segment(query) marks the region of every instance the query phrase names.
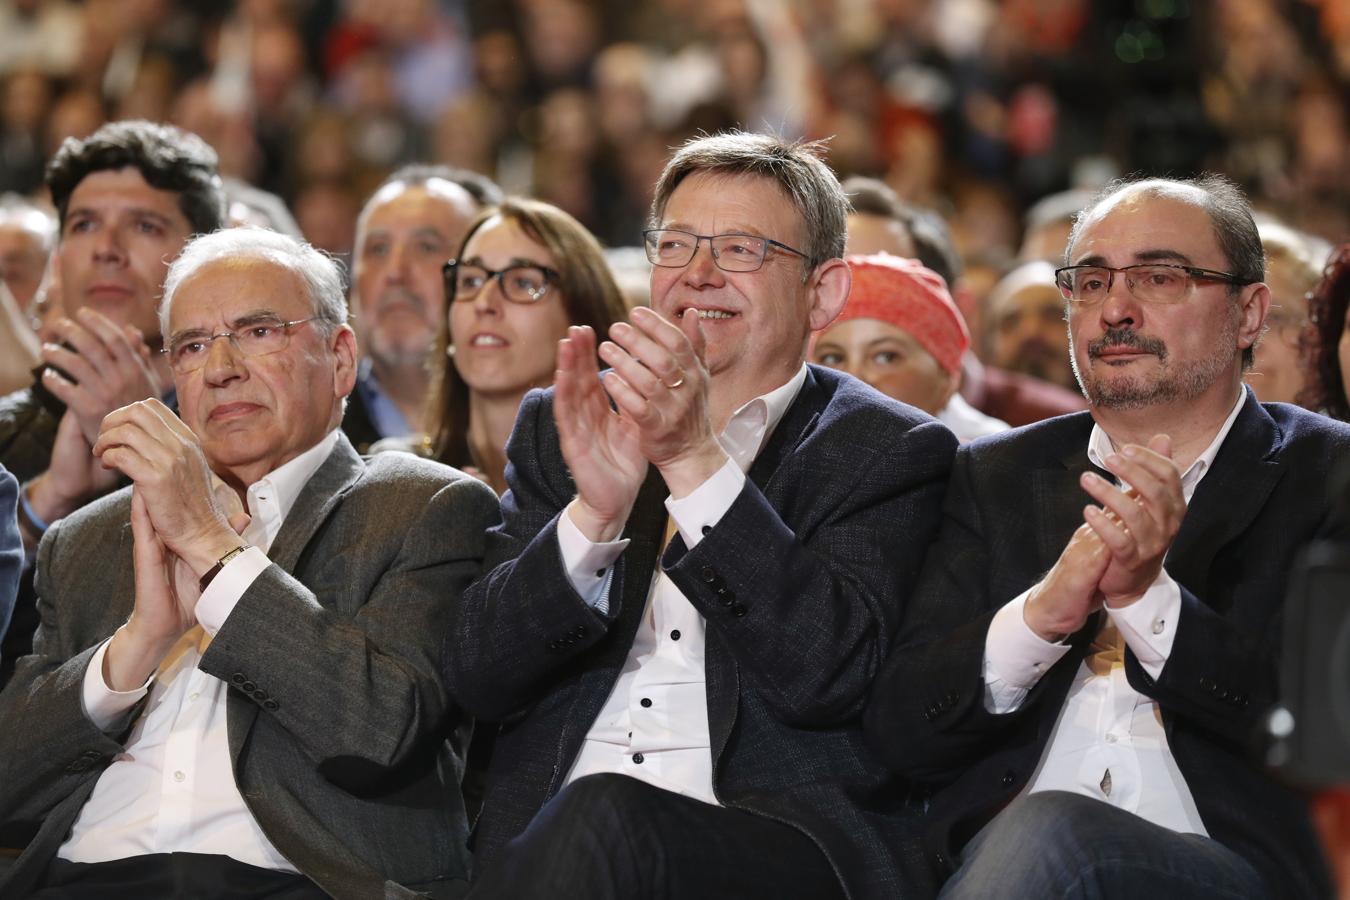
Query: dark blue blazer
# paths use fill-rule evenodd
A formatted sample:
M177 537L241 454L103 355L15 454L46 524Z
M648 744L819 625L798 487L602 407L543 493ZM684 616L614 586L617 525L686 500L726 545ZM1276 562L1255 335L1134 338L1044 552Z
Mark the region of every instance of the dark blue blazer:
M1210 836L1249 859L1266 880L1271 896L1324 897L1332 892L1303 799L1274 781L1253 758L1253 742L1264 714L1277 699L1282 610L1291 567L1302 546L1331 530L1327 486L1334 463L1350 454L1350 427L1286 404L1260 405L1251 393L1193 498L1164 566L1183 589L1174 647L1159 679L1153 681L1127 649L1126 674L1133 688L1160 703L1168 741ZM1079 486L1093 419L1079 412L963 446L953 468L942 531L907 613L899 646L877 683L867 715L868 739L896 770L928 785L931 791L925 848L936 871L945 879L961 846L1025 786L1043 751L1101 613L1070 639L1073 648L1042 678L1016 713L995 716L983 706L982 664L986 632L997 609L1035 583L1055 561L1092 500Z
M905 837L914 833L897 784L864 748L861 715L871 683L887 653L937 523L956 439L939 423L838 372L811 367L802 390L772 435L728 512L691 551L677 535L658 561L665 522L664 485L652 470L626 525L631 542L614 568L608 616L593 611L573 590L564 572L555 531L558 515L576 493L561 456L549 392L532 392L523 403L508 449L510 491L503 500L504 525L489 534L488 574L469 589L443 658L451 691L472 713L501 724L474 846L477 866L490 862L561 787L631 648L658 563L706 620L706 672L714 788L721 803L794 825L821 846L851 898L901 896Z
M14 605L24 561L24 554L17 521L18 483L13 475L0 465L0 639L4 636L9 624Z

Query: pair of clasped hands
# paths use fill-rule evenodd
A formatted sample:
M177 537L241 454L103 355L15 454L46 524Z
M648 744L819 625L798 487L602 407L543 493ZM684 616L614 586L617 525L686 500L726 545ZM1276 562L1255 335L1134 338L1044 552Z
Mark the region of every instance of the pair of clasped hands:
M251 521L237 492L211 471L195 434L161 400L150 398L116 409L104 419L92 452L103 468L119 471L133 482L131 509L135 597L132 615L112 639L104 658L103 679L112 690L127 691L143 685L177 641L197 624L196 609L200 597L199 578L242 541L239 536Z
M610 369L601 379L596 362L596 336L589 326L573 326L559 344L555 377L554 411L562 453L577 487L577 494L567 513L584 536L597 544L619 538L650 464L657 468L674 498L686 496L719 470L729 459L714 435L709 406L709 374L704 361L706 345L697 310L691 309L673 323L647 307L633 309L629 321L612 325L597 354Z
M1058 642L1081 628L1091 614L1103 607L1122 608L1140 599L1159 575L1167 552L1180 527L1186 508L1179 472L1171 457L1171 438L1162 434L1154 436L1146 446L1131 443L1104 459L1106 469L1131 487L1126 491L1091 471L1081 475L1080 484L1101 507L1089 505L1084 510L1084 523L1077 528L1049 573L1031 590L1024 608L1024 621L1042 639Z

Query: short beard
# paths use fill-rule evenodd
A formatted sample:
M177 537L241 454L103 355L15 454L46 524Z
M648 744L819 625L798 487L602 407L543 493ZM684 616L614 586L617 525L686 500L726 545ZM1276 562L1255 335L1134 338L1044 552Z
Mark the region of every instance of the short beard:
M1126 346L1158 357L1160 371L1150 379L1137 376L1097 378L1089 367L1086 371L1079 367L1071 334L1070 339L1070 357L1076 380L1092 407L1117 410L1134 410L1167 403L1192 400L1205 392L1232 364L1232 351L1223 348L1235 346L1239 325L1237 317L1232 316L1222 334L1215 336L1216 353L1174 371L1169 364L1169 352L1165 343L1157 338L1142 336L1128 326L1110 329L1102 336L1087 345L1088 358L1093 361L1108 346Z

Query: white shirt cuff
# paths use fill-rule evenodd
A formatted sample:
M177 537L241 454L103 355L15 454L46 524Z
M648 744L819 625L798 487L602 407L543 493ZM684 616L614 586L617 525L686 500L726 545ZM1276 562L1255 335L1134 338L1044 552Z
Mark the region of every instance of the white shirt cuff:
M745 476L733 459L728 459L723 466L685 497L678 499L668 497L665 502L668 513L677 526L687 548L691 549L701 540L705 529L711 529L726 513L739 495L744 485Z
M262 550L256 547L250 547L231 560L217 573L201 596L196 607L196 616L204 631L211 636L215 636L239 600L253 582L270 564L270 560Z
M1024 608L1030 589L1001 607L993 618L986 636L983 672L986 689L985 704L988 711L999 714L1012 712L1019 706L1029 691L1050 668L1069 650L1069 645L1044 641L1024 621Z
M608 613L608 589L612 576L612 566L629 544L628 539L597 543L589 540L570 518L570 509L565 509L559 520L556 530L563 565L570 583L586 604L602 614Z
M100 730L106 732L119 717L145 696L154 678L153 673L142 686L129 691L115 691L106 684L102 672L104 660L111 637L102 643L90 659L82 683L81 699L84 715Z
M1156 681L1160 677L1174 643L1181 606L1181 594L1179 586L1163 568L1143 596L1132 604L1118 608L1106 607L1106 611L1147 674Z

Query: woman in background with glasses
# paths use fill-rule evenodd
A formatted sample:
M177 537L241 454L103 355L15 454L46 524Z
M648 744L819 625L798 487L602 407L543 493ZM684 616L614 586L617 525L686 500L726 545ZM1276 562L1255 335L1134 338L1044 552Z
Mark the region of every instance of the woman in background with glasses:
M570 325L589 325L600 335L627 314L623 298L596 239L573 217L550 204L522 198L508 198L499 206L484 210L471 224L459 254L444 268L449 312L440 332L430 402L428 447L433 458L475 473L501 494L505 489L505 446L525 392L552 384L557 346Z
M1343 421L1350 421L1350 325L1347 319L1347 307L1350 303L1350 242L1341 246L1332 257L1319 284L1310 295L1309 304L1310 323L1305 350L1308 363L1308 385L1298 399L1301 405Z

